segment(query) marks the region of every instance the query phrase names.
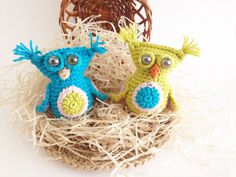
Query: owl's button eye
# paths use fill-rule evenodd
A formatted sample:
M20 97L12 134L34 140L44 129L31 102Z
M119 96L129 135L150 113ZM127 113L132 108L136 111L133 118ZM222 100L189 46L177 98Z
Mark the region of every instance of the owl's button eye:
M78 57L74 55L69 55L67 58L69 64L72 66L76 65L78 62Z
M142 58L142 64L147 65L148 65L152 63L152 57L150 55L146 54L147 55L143 55Z
M163 57L162 63L161 63L163 68L169 68L172 64L172 62L170 58L166 57L164 59Z
M60 63L60 61L58 57L56 56L51 56L48 61L49 65L54 66L52 67L57 67Z

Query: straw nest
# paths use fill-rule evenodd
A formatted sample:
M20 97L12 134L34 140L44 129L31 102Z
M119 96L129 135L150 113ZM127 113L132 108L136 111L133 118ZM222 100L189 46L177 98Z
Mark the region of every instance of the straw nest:
M76 120L63 119L55 119L49 111L45 114L39 114L35 112L35 107L42 99L45 87L49 81L28 62L19 65L24 67L17 77L17 84L12 95L15 104L14 111L26 127L27 130L32 133L35 146L45 148L48 153L53 157L67 164L76 168L84 169L103 170L118 167L122 168L132 166L136 166L142 164L154 156L153 148L160 148L169 138L174 125L178 120L177 116L169 113L150 115L135 115L128 110L122 103L117 104L110 101L105 103L97 101L92 111ZM90 19L84 21L78 20L73 32L69 34L63 34L52 40L47 44L48 48L43 49L44 53L53 49L69 46L84 45L89 46L88 33L93 32L99 35L103 41L106 41L107 53L101 56L97 55L93 60L86 74L89 77L94 81L98 88L107 93L112 92L119 91L122 84L127 78L131 74L135 71L135 67L132 62L128 48L125 44L117 39L117 34L111 31L103 29L99 27L99 22L95 22Z

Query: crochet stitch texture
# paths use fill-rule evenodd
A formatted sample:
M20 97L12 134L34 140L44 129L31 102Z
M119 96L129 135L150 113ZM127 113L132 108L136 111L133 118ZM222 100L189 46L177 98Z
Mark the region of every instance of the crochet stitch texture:
M106 52L106 48L99 46L105 44L105 42L99 42L99 36L96 37L96 40L93 44L93 37L90 33L90 48L82 47L67 48L63 48L51 51L48 53L44 54L39 50L37 46L34 48L31 40L29 50L25 45L21 43L13 50L15 55L19 55L20 57L13 61L17 62L23 60L30 60L32 64L36 66L43 74L51 80L51 81L47 86L44 99L41 104L36 107L36 112L44 112L50 107L55 117L60 118L61 116L69 118L76 118L84 114L91 109L94 103L94 99L97 98L103 101L107 99L107 96L99 91L94 85L89 78L85 77L84 73L88 67L95 53L103 54Z
M200 50L194 40L190 41L186 36L184 39L184 43L181 49L179 50L167 46L163 46L139 41L138 40L137 26L129 26L121 29L120 34L121 39L128 43L131 54L132 59L137 68L136 72L127 79L124 90L119 93L115 93L111 94L111 98L115 101L119 101L123 98L125 98L125 101L130 110L138 114L141 113L160 112L167 108L173 111L177 110L177 104L174 98L173 90L167 80L168 75L177 65L183 61L184 57L188 54L196 56L199 56Z

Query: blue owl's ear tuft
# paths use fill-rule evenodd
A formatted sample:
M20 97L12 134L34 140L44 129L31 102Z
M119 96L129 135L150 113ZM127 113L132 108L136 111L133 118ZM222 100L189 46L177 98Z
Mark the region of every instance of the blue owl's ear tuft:
M108 50L104 47L99 46L99 45L103 45L106 43L104 42L99 41L99 36L96 36L96 41L97 42L93 43L93 36L91 32L89 35L90 36L90 40L91 50L96 53L103 54Z
M21 43L18 45L16 47L13 51L14 55L16 55L20 56L20 57L12 61L16 62L24 60L30 60L32 61L34 57L42 54L42 53L38 48L36 45L34 49L33 45L32 40L30 40L30 48L28 48L22 43Z

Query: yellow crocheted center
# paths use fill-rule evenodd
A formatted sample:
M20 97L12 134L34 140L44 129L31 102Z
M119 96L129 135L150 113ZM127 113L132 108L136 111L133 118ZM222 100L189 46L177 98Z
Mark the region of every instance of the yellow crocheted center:
M81 113L83 111L85 104L85 102L83 96L73 91L70 93L63 99L62 104L62 108L65 113L69 115L73 115L71 116Z

